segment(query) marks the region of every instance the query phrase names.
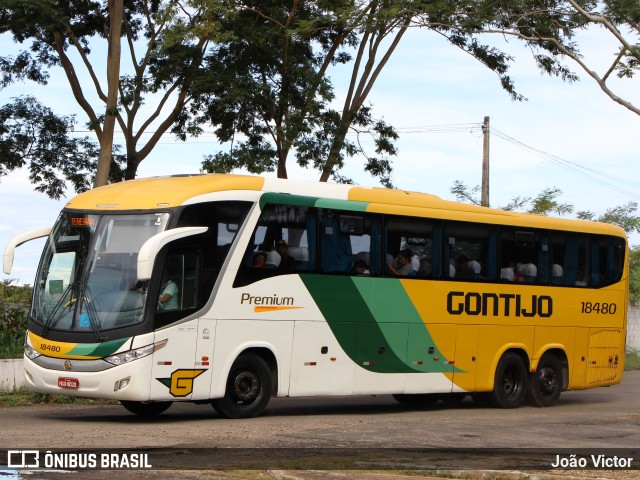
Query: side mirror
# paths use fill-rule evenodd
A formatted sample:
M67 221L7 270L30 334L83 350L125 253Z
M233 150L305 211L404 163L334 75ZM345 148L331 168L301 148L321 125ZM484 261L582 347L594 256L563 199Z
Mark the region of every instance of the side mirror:
M163 246L178 239L203 233L207 231L209 227L183 227L164 231L148 239L141 247L138 255L137 266L137 279L141 281L150 280L156 257Z
M35 239L49 236L52 230L52 227L46 227L26 232L17 235L10 239L10 240L5 248L3 262L3 270L5 274L11 274L15 251L17 247L27 242Z

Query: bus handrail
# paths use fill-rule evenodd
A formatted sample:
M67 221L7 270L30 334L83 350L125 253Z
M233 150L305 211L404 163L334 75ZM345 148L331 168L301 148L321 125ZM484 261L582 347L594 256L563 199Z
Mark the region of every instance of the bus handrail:
M137 262L137 280L142 281L149 280L151 277L156 256L163 246L178 239L207 232L208 227L182 227L165 231L157 234L147 240L140 249Z
M11 272L16 248L25 243L35 239L49 236L52 230L52 227L44 227L41 228L21 233L10 239L4 250L3 265L3 270L6 275L10 274Z

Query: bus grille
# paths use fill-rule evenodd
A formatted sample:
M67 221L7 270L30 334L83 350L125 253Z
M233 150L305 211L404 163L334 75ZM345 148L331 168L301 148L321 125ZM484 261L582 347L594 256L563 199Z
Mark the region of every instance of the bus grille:
M601 330L592 330L590 335L589 344L587 372L587 384L591 385L603 383L610 383L617 380L621 370L619 367L622 360L622 351L621 334L620 330L605 329Z

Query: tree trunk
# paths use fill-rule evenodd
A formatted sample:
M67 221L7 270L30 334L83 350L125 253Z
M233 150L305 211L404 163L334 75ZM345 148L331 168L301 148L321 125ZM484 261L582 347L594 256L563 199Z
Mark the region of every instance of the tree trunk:
M113 152L113 137L116 119L120 70L121 42L121 31L124 11L123 0L109 0L109 42L107 62L107 81L108 89L102 140L100 143L100 151L96 176L94 182L94 188L108 184L109 173Z

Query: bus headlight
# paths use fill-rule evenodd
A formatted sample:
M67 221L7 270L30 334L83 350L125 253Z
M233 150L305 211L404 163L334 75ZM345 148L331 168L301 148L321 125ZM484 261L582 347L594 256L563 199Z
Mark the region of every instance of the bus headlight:
M26 342L24 345L24 352L26 356L30 359L34 359L42 355L28 344Z
M105 361L114 365L118 366L147 356L162 348L167 344L168 340L166 339L161 341L142 347L124 352L104 358Z

